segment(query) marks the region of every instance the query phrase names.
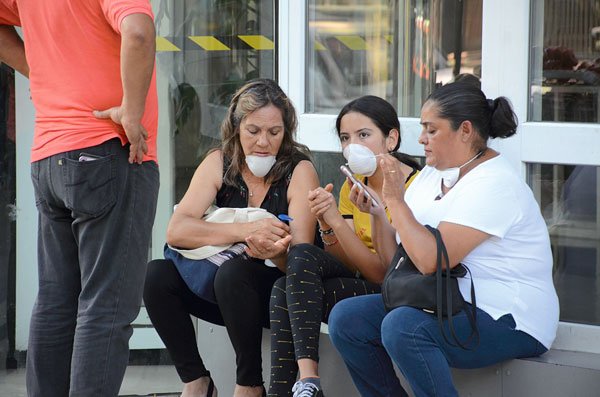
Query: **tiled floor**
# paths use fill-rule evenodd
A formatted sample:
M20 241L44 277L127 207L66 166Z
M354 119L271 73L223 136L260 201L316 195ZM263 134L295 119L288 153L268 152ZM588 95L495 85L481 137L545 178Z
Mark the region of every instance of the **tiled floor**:
M121 396L146 396L177 397L182 388L182 384L177 375L173 366L128 366L120 393ZM25 382L25 369L18 369L16 370L0 370L0 396L5 397L26 397Z

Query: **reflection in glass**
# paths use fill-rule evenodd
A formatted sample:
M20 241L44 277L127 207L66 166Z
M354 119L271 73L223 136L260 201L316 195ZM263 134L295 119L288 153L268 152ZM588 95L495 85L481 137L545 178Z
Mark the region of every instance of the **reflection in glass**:
M310 0L308 6L306 112L335 114L347 102L362 95L371 94L384 98L394 105L401 116L417 116L423 101L435 86L454 80L460 73L471 73L479 77L481 73L481 36L482 0L445 1L441 0L373 0L369 1L347 0Z
M339 198L339 192L346 177L340 172L339 166L347 162L346 161L340 152L326 152L314 151L310 153L319 177L320 185L323 186L331 182L334 186L332 193L335 197L337 202Z
M16 278L16 217L17 213L16 202L16 151L15 96L15 71L3 64L0 67L0 361L0 368L4 368L5 362L8 368L16 368L17 362L15 355L15 312L16 298L15 294Z
M168 80L169 90L169 102L160 104L161 117L169 120L174 145L173 152L175 171L175 202L179 201L187 188L192 175L208 149L219 145L220 125L234 91L248 80L258 77L273 78L275 73L275 23L274 2L265 0L160 0L154 2L158 38L157 43L158 78Z
M600 168L592 166L570 165L528 164L528 181L540 205L550 233L554 258L554 279L560 301L561 321L591 324L600 324Z
M533 9L531 57L531 97L529 119L533 121L555 121L596 122L600 121L600 2L596 0L533 0L532 5Z

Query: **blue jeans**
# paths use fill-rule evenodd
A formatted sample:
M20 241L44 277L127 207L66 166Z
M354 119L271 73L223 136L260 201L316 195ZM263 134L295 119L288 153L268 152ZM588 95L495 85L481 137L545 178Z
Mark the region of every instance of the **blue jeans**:
M26 381L29 396L59 397L72 396L117 396L128 361L128 342L132 332L131 323L139 313L152 227L155 214L159 182L158 166L154 161L141 164L128 164L128 146L123 147L118 139L112 139L94 147L63 153L32 163L31 171L39 217L38 226L38 262L39 288L31 319L26 366ZM79 162L79 157L82 152L98 157L95 161Z
M398 366L416 396L458 396L452 381L450 368L477 368L491 365L508 359L540 355L548 350L534 338L524 332L515 330L515 321L510 313L494 321L484 310L477 309L477 323L480 334L480 343L472 350L466 350L446 344L440 331L436 316L411 307L400 307L386 313L381 294L351 298L338 303L334 308L329 318L329 329L331 340L341 354L358 389L362 396L385 396L394 397L407 395L396 376L391 360ZM460 340L464 342L470 334L471 329L467 316L463 311L454 316L454 326Z

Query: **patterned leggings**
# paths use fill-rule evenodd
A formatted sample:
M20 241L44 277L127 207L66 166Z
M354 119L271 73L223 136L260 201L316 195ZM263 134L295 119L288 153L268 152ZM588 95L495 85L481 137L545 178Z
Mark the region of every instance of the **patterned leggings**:
M333 306L338 302L349 297L376 293L380 293L380 286L354 276L353 272L346 268L342 262L319 247L309 244L300 244L291 248L288 255L287 275L277 280L273 286L270 305L271 353L271 370L269 396L291 396L291 388L296 380L298 369L296 360L306 358L319 361L318 353L320 328L321 322L326 322Z

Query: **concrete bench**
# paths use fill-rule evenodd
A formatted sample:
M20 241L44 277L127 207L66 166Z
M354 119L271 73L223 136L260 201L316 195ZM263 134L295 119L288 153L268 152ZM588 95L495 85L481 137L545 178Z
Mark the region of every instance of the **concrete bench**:
M235 378L235 355L226 331L224 327L218 326L199 320L197 325L198 331L198 345L205 364L210 371L219 389L219 395L225 396L232 395ZM360 397L353 383L339 354L330 341L327 331L327 325L323 323L320 341L320 373L323 379L323 386L327 393L327 397ZM268 383L270 368L270 337L269 330L264 330L262 344L263 372L263 379Z
M461 396L510 397L522 397L542 396L546 397L581 396L600 396L600 354L552 349L539 357L512 360L486 368L465 370L453 369L453 375L456 386ZM328 391L328 396L359 395L356 391L346 391L350 394L338 393L337 386L339 377L348 375L345 368L336 371L334 368L338 365L338 358L343 366L338 351L331 352L327 351L327 359L322 354L321 372L324 389ZM331 383L324 373L325 369L333 371L330 379L336 379L335 385ZM321 334L328 334L328 325L322 322L321 327ZM333 368L328 365L329 355L335 355ZM328 338L321 337L322 345L327 346ZM325 386L330 382L330 387Z
M600 354L569 351L565 350L552 350L539 357L512 360L486 368L465 370L453 369L454 382L461 396L509 397L558 396L600 396ZM320 366L323 384L328 396L349 396L358 395L355 389L342 391L338 390L345 381L346 376L350 379L338 353L331 345L328 338L321 336L321 362ZM321 327L321 334L328 334L328 325L322 322ZM332 353L329 348L334 349ZM335 378L335 382L330 381Z
M511 360L491 367L473 370L453 370L454 379L461 396L512 397L532 397L541 396L548 397L581 396L600 396L600 354L559 350L552 349L541 357Z
M600 354L568 351L564 350L552 350L539 357L513 360L485 368L468 370L453 369L453 377L460 395L464 397L529 397L600 396ZM198 325L198 341L200 350L207 367L211 371L218 386L220 395L232 395L235 376L235 356L224 327L216 326L199 320ZM320 341L320 373L323 387L328 397L360 397L339 354L329 341L327 324L322 324L322 331ZM263 377L268 382L270 363L270 337L267 329L263 333L262 349L263 357Z

